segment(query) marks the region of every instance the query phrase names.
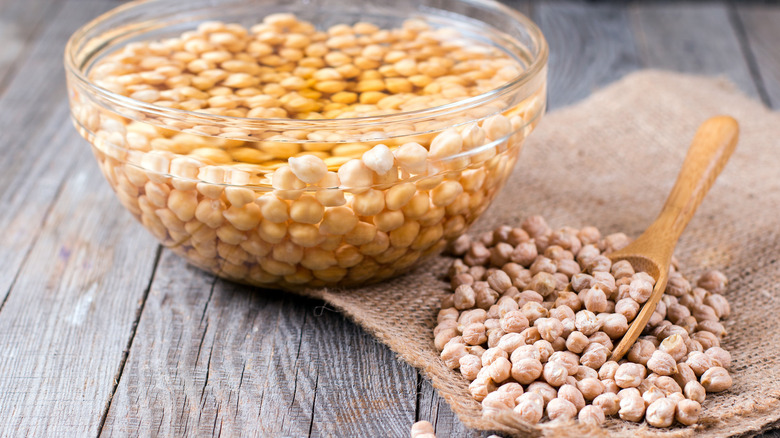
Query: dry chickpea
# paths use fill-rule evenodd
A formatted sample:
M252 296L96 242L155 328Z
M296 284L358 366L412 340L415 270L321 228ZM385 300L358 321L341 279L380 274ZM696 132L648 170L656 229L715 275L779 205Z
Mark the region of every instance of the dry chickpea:
M697 376L701 376L708 370L714 366L711 357L703 353L696 351L688 353L688 357L685 363L692 369Z
M596 369L601 367L606 362L610 352L608 348L601 344L592 340L591 342L585 350L580 358L580 363L591 368Z
M642 397L645 401L646 405L648 406L657 400L665 397L665 393L660 389L653 385L650 386L650 387L642 392ZM644 381L647 382L647 380Z
M539 318L534 321L534 325L539 331L541 337L549 342L553 342L563 334L564 327L558 319L552 318Z
M478 401L483 401L485 397L496 389L495 385L489 377L480 378L479 374L475 380L473 380L469 386L469 390L472 396Z
M547 309L544 306L537 302L527 302L520 310L529 322L529 324L533 324L537 319L542 318L546 318L549 313Z
M705 351L711 348L720 346L720 342L718 336L708 331L699 331L691 335L691 340L696 341L700 344Z
M613 379L602 379L601 381L604 386L604 389L605 393L612 393L616 394L618 393L620 389L617 385Z
M621 419L634 422L639 422L644 418L645 412L645 401L638 395L632 395L620 398L618 413Z
M717 366L716 366L710 368L701 375L700 382L707 392L719 392L724 391L731 387L732 383L732 379L728 372L725 368Z
M604 423L605 419L605 414L602 408L592 405L588 405L583 408L579 411L578 418L579 422L583 424L594 426L600 426Z
M588 310L582 310L577 313L575 319L575 325L578 330L585 335L589 336L601 329L602 322L598 319L594 313Z
M466 345L462 343L456 342L452 342L458 338L454 338L446 344L441 353L441 358L449 368L454 369L458 368L460 365L460 358L468 354L466 350Z
M465 343L469 345L481 345L487 341L486 329L484 324L477 322L471 323L465 326L462 331L462 336Z
M646 368L641 364L627 362L619 366L615 374L615 381L620 388L630 388L639 386L639 385L646 376Z
M660 344L658 348L659 350L669 354L678 362L682 360L688 352L683 337L679 334L674 334L664 339Z
M512 366L508 359L501 357L497 357L488 367L488 372L491 379L496 383L500 383L504 381L509 378L511 374Z
M525 267L530 267L530 266L536 258L538 256L537 249L534 243L529 241L530 242L522 242L516 246L513 252L510 256L511 261Z
M419 421L414 424L411 429L411 438L430 438L424 435L434 435L434 430L433 426L430 422L426 421Z
M454 299L454 303L456 308L461 310L470 308L474 306L476 298L475 293L472 287L464 284L458 287L455 292Z
M672 376L679 385L684 388L688 382L693 381L698 381L697 377L691 368L684 362L680 362L676 364L678 372Z
M593 399L592 406L598 407L602 410L604 415L608 416L612 416L617 414L620 408L620 400L617 394L607 392L607 393L602 394Z
M682 424L688 426L695 424L698 420L701 412L701 406L699 402L692 400L682 400L677 403L675 418Z
M700 277L697 282L697 286L706 290L714 294L722 294L725 290L728 281L726 276L720 272L712 270L707 272Z
M555 398L548 403L546 408L548 417L553 421L558 420L565 421L573 419L577 414L577 407L569 401L561 398Z
M706 391L704 387L696 380L692 380L687 383L684 388L684 394L686 398L695 401L699 403L703 403L705 399L706 395Z
M649 424L656 427L669 427L674 422L676 405L670 400L665 398L661 398L648 405L646 412L646 419Z
M719 347L711 347L704 352L712 361L715 366L717 366L728 369L731 365L731 356L729 352Z
M518 418L531 424L535 424L540 421L544 413L545 402L541 395L535 392L526 392L517 399L517 404L514 409L514 412Z
M577 372L573 376L578 382L584 379L589 379L587 378L598 380L598 373L595 369L582 365L577 366ZM578 386L579 389L579 383Z
M504 359L508 358L508 354L505 350L495 347L486 350L483 354L481 358L483 367L489 366L491 364L498 358L504 358Z
M599 369L598 374L599 378L603 380L606 379L614 379L615 374L620 365L614 361L608 361L603 364Z
M566 348L570 351L577 353L582 353L586 349L590 342L588 338L582 333L578 331L573 331L568 337L566 341Z
M450 328L444 328L434 334L434 344L437 350L441 351L448 342L455 337L458 336L458 332L456 328L452 327Z
M668 396L674 393L683 393L681 388L674 379L668 376L659 376L652 382L656 387L664 392Z
M483 411L483 415L491 415L496 410L513 409L515 406L515 400L509 393L498 391L488 393L482 401Z
M529 327L529 321L519 309L505 313L500 320L501 329L507 333L520 333Z
M585 399L580 391L576 386L569 384L563 384L558 390L558 397L566 400L572 403L578 411L585 407Z
M631 298L625 298L618 301L615 305L615 312L624 316L628 322L632 321L636 316L640 309L640 304L635 301Z
M608 314L603 320L601 330L607 334L611 339L617 339L623 336L628 329L628 322L625 316L621 314Z
M558 362L547 362L543 368L543 376L546 382L553 386L557 387L563 385L566 381L569 374L565 366Z
M580 391L586 400L591 401L595 399L604 393L605 387L603 383L596 378L589 377L579 380L577 383L577 387Z
M651 358L646 363L648 369L662 376L670 376L678 372L675 359L669 354L660 350L655 350L652 354Z
M482 363L480 358L475 355L471 354L467 354L459 358L459 368L464 377L470 380L475 380L479 372L482 367Z
M652 293L653 286L650 282L643 278L637 278L639 279L632 280L629 286L629 293L631 298L638 303L641 304L645 303L649 298Z
M538 379L542 373L544 368L541 362L537 359L529 358L525 358L513 363L511 369L511 376L518 382L525 385L530 384Z
M510 358L513 363L516 363L524 359L532 359L537 360L541 362L547 362L542 360L542 355L539 349L538 349L533 345L520 345L511 354Z

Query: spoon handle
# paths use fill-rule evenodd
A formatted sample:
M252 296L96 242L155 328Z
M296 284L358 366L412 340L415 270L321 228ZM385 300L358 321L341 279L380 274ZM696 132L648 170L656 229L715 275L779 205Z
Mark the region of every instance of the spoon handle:
M656 222L664 225L669 242L676 243L685 228L734 151L738 140L739 128L738 124L734 118L727 116L716 116L705 121L698 129L690 146L675 184L668 197Z

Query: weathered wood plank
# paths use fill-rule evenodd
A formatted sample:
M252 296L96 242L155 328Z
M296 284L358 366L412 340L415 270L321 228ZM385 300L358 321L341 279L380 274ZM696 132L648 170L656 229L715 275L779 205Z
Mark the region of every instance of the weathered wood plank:
M307 320L303 346L307 347L308 360L316 364L316 375L310 375L306 377L314 381L315 393L314 414L312 420L311 436L382 436L407 437L415 416L417 373L413 368L400 362L388 348L337 313L325 308L320 315Z
M723 4L677 3L645 3L634 4L631 8L630 13L643 65L647 67L667 69L688 73L711 75L724 75L739 86L744 92L754 97L758 96L757 88L751 76L745 56L740 47L738 36L730 21L728 7Z
M53 18L65 2L48 0L8 0L0 3L0 39L3 43L0 47L0 96L3 93L9 80L18 69L21 62L29 54L28 49L34 42L37 35L45 25L51 22Z
M111 3L95 0L87 2L81 1L78 8L73 1L67 1L30 47L30 53L23 61L0 100L0 144L4 150L0 157L0 205L4 206L0 213L0 228L5 231L0 249L0 303L5 298L20 267L34 242L47 213L65 178L89 147L69 124L65 85L62 76L62 55L65 42L74 30L103 10L110 9ZM88 156L80 163L89 163L94 160Z
M780 7L756 4L746 5L738 4L737 8L738 18L741 22L757 71L759 84L765 93L769 105L776 109L780 109L780 43Z
M636 70L640 64L625 5L621 3L582 3L565 1L567 2L539 2L534 5L534 19L540 26L548 41L550 48L548 95L548 108L555 109L586 97L596 89L608 84L630 72Z
M154 265L157 246L130 217L114 204L117 215L106 215L103 208L117 202L97 170L87 146L70 125L61 64L65 41L76 28L113 5L102 1L56 2L57 8L37 0L22 2L13 0L2 5L4 18L11 18L16 25L27 27L20 35L35 36L19 53L3 58L13 61L15 68L4 68L8 86L0 99L0 140L4 152L0 161L0 202L3 206L0 224L6 232L0 251L0 331L0 429L0 436L69 436L97 434L102 414L111 397Z
M109 436L144 435L204 435L271 434L308 435L312 400L294 400L296 366L306 307L288 300L276 292L261 292L219 280L204 272L189 266L177 256L166 250L161 258L123 375L107 416L102 434ZM278 412L296 418L299 411L304 411L305 422L287 421L283 418L258 416L264 404L270 404Z
M298 436L314 435L337 436L351 435L370 436L407 433L414 416L415 372L409 367L399 367L390 351L339 315L321 308L319 303L278 292L259 290L218 280L189 266L172 253L165 251L155 276L118 389L109 410L103 432L107 436L166 434Z
M483 438L488 437L491 433L468 428L462 424L445 400L439 396L435 389L425 380L421 380L418 385L420 389L418 396L418 413L416 421L420 421L424 420L432 423L436 434L441 437L456 437Z
M157 246L128 213L104 214L107 208L119 211L114 195L93 164L73 172L63 187L0 313L0 436L88 436L97 434L102 412L109 401L133 327L139 315L155 260ZM92 160L85 148L75 159L83 161Z

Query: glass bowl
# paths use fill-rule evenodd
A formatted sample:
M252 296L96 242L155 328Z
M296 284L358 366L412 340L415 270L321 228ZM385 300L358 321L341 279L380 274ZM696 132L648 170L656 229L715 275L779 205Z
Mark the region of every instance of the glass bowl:
M154 0L124 4L92 21L74 33L66 47L65 61L73 125L90 144L101 170L120 201L162 244L197 266L226 279L258 286L289 289L330 286L356 286L390 278L441 252L449 242L461 235L488 207L514 168L524 140L537 124L545 110L548 47L540 31L528 18L496 2L471 0L334 1L238 0ZM494 50L511 60L516 68L473 70L470 79L499 81L486 91L447 100L430 100L398 109L391 100L386 110L344 112L335 117L319 106L304 118L285 118L263 109L261 94L279 89L272 76L246 94L260 110L202 110L171 102L150 103L146 93L124 94L100 76L124 63L155 62L154 55L175 53L187 61L200 49L179 42L167 49L160 43L138 56L141 41L169 41L200 28L222 33L239 27L219 23L238 23L248 29L270 14L278 21L289 20L289 12L321 29L355 29L366 32L389 28L442 38L430 52L464 49L466 53ZM303 155L319 156L330 172L325 178L306 180ZM263 59L259 71L274 75L270 59ZM437 93L451 88L445 79L435 79ZM357 38L378 38L388 33L359 34ZM399 74L380 69L370 76ZM134 84L139 77L128 75L124 82ZM307 98L316 99L317 94L309 89ZM375 156L362 155L376 148Z

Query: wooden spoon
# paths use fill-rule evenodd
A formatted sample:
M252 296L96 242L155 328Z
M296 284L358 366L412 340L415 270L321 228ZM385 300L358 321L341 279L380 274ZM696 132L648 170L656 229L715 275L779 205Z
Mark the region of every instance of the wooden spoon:
M665 290L672 255L678 239L735 149L739 131L738 123L730 116L718 116L707 120L699 127L689 149L675 184L667 199L659 216L638 238L626 247L607 256L613 261L628 260L637 271L645 271L656 280L652 294L630 326L620 342L614 350L610 360L617 361L621 359L634 343L646 326Z

